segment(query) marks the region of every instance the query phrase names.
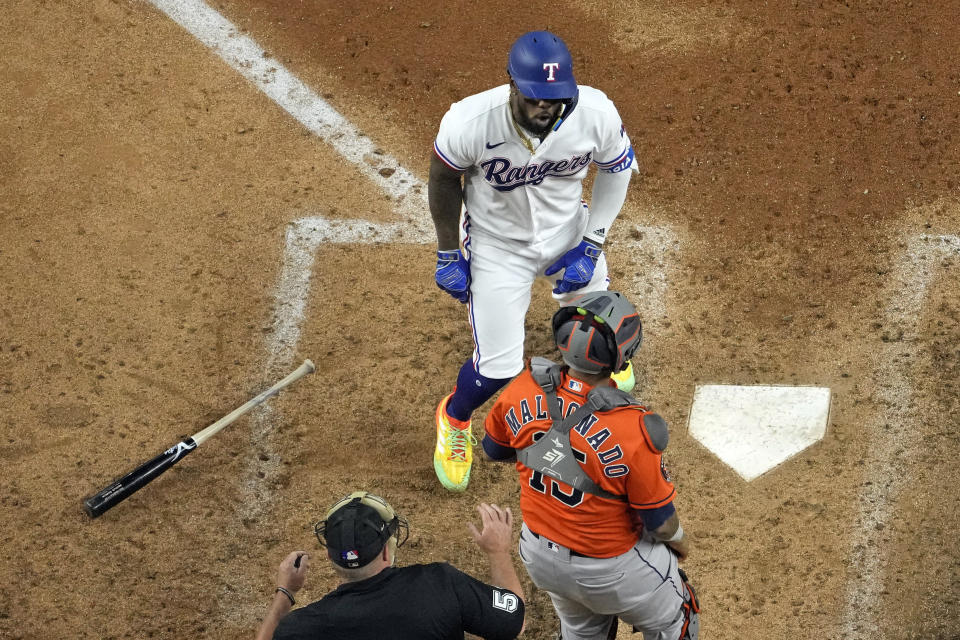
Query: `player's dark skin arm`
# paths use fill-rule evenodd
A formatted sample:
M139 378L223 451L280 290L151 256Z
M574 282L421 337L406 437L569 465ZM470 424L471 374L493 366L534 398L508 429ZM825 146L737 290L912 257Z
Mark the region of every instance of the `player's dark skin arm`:
M685 532L680 540L674 541L668 540L675 535L680 526L679 517L675 511L661 526L651 532L659 540L663 541L668 546L672 548L677 555L679 560L685 560L689 554L690 549L688 539Z
M434 154L431 158L431 162L428 186L428 200L430 210L436 230L438 251L459 249L459 222L463 199L462 172L454 171Z

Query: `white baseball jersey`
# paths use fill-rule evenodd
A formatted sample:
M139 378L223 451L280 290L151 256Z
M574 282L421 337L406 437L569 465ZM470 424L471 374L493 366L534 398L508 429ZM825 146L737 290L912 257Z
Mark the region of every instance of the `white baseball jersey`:
M552 238L582 216L582 184L591 162L604 171L623 171L634 164L632 148L614 104L602 91L581 84L577 105L563 117L541 144L536 137L527 138L535 149L532 155L520 137L510 112L509 85L503 85L455 102L442 119L434 146L437 156L452 169L465 172L464 198L472 229L492 237L534 243Z

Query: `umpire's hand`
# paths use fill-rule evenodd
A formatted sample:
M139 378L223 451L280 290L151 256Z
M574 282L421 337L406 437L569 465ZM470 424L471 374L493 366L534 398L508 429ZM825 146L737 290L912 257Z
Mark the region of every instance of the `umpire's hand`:
M494 504L480 503L477 508L481 518L481 527L480 531L472 522L466 523L475 542L486 554L490 563L491 584L510 590L522 601L526 599L521 583L514 567L511 552L513 545L513 518L510 508L501 508Z
M310 564L309 559L309 555L303 551L294 551L287 555L279 566L277 576L277 586L288 590L293 593L297 592L303 587L308 569Z
M502 508L494 504L480 503L477 508L481 518L481 527L480 531L471 521L467 525L477 545L487 554L510 553L513 546L513 520L510 508Z

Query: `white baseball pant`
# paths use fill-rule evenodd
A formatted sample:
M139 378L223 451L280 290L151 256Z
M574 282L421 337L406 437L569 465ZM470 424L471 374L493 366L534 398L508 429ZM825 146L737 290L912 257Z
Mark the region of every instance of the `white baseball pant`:
M548 278L553 289L555 281L562 278L563 270L548 277L543 274L545 270L568 251L580 244L587 219L585 206L580 224L572 224L559 233L543 241L526 243L510 241L476 232L469 233L464 238L464 248L470 262L470 293L469 316L475 346L473 360L476 370L485 377L499 379L514 377L523 370L525 319L530 303L533 284L537 278ZM609 282L606 258L602 253L597 263L591 281L581 289L565 294L551 294L560 305L587 292L607 289Z

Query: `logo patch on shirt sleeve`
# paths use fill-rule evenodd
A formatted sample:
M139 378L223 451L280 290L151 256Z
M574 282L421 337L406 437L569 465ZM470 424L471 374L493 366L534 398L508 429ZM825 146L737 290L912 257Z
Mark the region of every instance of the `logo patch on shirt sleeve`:
M635 156L632 145L622 160L617 164L603 170L609 173L618 173L632 168Z
M519 604L519 600L517 596L511 592L504 592L494 589L492 593L493 595L492 607L511 613L516 611Z

